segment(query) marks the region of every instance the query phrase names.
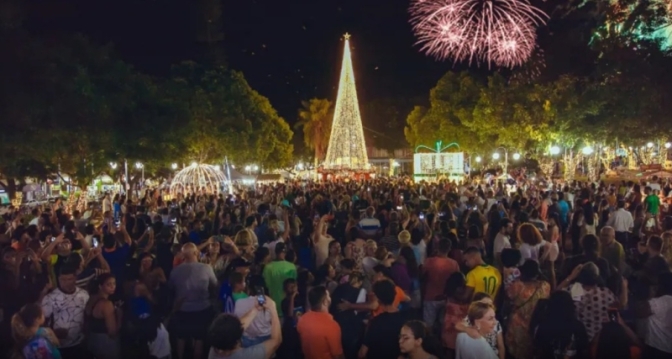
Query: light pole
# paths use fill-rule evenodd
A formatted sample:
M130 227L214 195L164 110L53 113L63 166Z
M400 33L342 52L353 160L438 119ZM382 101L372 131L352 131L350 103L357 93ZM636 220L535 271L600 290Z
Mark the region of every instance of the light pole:
M171 167L173 170L177 170L178 166L178 165L177 163L173 163L171 166Z
M141 176L143 187L144 185L145 180L144 175L144 166L141 162L137 162L136 164L136 168L141 170L142 178Z
M246 171L248 175L250 175L251 167L250 165L246 165L245 167L245 171Z
M502 149L505 153L504 164L504 173L508 175L508 149L500 146L500 147L495 148L495 151ZM494 152L492 156L493 160L497 160L500 158L500 154L498 152ZM513 158L515 160L519 160L521 156L520 155L518 152L514 153Z

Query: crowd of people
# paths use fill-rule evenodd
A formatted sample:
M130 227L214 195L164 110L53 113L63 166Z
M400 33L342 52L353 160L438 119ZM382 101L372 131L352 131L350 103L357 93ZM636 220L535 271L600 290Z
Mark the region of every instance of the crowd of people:
M233 194L190 193L172 198L154 188L132 198L115 193L70 214L61 200L35 209L11 208L0 219L0 304L1 356L34 359L200 358L411 359L672 358L672 218L661 214L661 201L672 189L668 182L630 183L533 182L521 179L516 183L453 182L415 183L405 178L363 181L295 182L238 190Z

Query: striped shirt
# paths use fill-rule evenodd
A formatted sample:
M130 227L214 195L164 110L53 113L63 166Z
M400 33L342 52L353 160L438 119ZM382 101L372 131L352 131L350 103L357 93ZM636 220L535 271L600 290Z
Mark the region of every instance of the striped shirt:
M365 217L365 218L361 219L359 223L359 227L362 231L368 235L376 235L379 230L381 227L380 221L378 219Z

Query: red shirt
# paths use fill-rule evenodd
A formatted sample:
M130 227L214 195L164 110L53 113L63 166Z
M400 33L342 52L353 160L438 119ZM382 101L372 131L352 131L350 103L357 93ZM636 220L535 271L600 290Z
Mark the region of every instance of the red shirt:
M449 277L454 273L459 271L459 265L455 260L445 257L431 257L426 259L422 269L423 275L426 275L425 301L435 301L437 297L444 294L445 284Z
M306 359L331 359L343 354L341 339L341 331L340 327L330 314L322 312L309 311L300 317L297 324L297 331L300 337L303 352Z

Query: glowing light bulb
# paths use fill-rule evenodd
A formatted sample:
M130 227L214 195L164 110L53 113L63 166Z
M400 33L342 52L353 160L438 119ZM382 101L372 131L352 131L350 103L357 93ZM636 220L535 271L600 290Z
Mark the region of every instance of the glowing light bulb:
M515 160L519 160L521 156L519 153L514 153L513 155L513 159Z
M172 169L175 170L178 168L178 164L177 163L173 163L171 166Z
M559 154L561 150L559 146L558 146L555 145L550 147L550 153L551 155L555 155Z
M587 146L582 149L582 153L585 155L589 155L593 153L593 148L589 146Z
M492 158L495 160L498 160L500 158L500 154L496 152L492 154Z
M655 145L651 142L648 142L646 145L646 147L651 148Z
M477 163L480 163L482 160L483 159L479 156L477 156L475 160L476 160Z

